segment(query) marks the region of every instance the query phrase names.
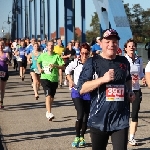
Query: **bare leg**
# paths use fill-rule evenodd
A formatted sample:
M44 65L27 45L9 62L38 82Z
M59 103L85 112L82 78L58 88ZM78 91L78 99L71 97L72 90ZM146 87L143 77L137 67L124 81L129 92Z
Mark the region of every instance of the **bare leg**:
M33 81L33 88L35 96L35 98L38 97L37 83L38 83L37 75L33 72L29 73L31 74Z
M1 84L0 88L1 92L1 97L0 106L2 109L3 105L4 95L5 93L6 81L2 81L1 79Z

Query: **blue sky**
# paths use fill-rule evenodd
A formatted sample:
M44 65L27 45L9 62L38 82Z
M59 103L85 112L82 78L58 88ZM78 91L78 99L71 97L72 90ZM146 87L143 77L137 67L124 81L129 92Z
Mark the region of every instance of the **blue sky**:
M0 23L0 38L2 35L1 30L3 25L4 29L4 31L7 32L9 32L9 25L6 23L9 11L11 16L11 11L10 13L12 6L12 0L0 0L0 12L1 16ZM86 28L87 30L91 28L90 27L91 17L96 10L92 0L86 0ZM150 6L148 5L150 0L132 0L124 0L124 3L129 3L131 8L133 4L138 3L145 9L146 9ZM81 24L80 13L81 13L80 8L80 1L82 0L76 0L76 26L79 26L80 28ZM51 16L52 22L51 31L54 32L55 30L55 14L54 16L55 10L55 0L50 0L51 2L51 13L52 11ZM60 6L63 6L61 7L60 8L60 26L63 26L64 24L64 19L63 4L63 0L60 0ZM41 0L37 0L39 1Z

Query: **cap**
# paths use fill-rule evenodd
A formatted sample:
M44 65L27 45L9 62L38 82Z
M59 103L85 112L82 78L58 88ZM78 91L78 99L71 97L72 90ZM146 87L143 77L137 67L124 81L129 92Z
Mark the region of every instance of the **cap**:
M97 37L96 40L100 40L101 38L102 37Z
M104 29L101 39L102 41L103 38L106 39L111 36L116 36L117 39L120 40L120 38L116 30L112 29L106 29L105 31Z

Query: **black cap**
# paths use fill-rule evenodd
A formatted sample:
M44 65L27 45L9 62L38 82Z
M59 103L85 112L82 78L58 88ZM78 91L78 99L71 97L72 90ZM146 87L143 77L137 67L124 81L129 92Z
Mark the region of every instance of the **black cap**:
M106 39L111 36L116 36L117 39L120 40L120 38L116 30L112 29L106 29L105 31L104 29L102 36L101 35L101 40L104 39Z

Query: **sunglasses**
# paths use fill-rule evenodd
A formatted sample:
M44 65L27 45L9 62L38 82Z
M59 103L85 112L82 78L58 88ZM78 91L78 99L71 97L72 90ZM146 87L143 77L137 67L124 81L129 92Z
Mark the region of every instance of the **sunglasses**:
M90 54L88 53L81 52L81 55L84 55L88 56Z

